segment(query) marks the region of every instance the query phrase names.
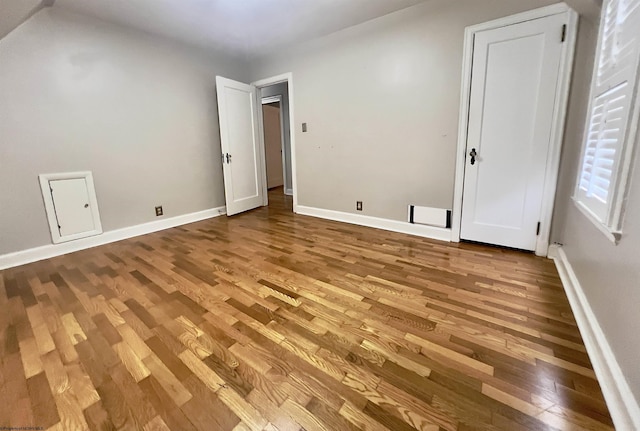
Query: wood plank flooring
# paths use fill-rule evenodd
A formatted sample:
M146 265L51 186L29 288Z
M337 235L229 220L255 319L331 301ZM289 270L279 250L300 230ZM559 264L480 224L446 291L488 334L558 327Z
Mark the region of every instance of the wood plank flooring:
M500 430L612 430L612 422L552 261L523 253L472 244L455 245L292 214L289 198L272 191L270 205L232 218L220 217L0 272L0 427L40 427L53 430L347 430L437 431Z

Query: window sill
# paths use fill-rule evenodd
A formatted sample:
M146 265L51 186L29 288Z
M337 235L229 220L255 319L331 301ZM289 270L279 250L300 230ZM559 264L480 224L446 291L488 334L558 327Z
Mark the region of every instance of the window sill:
M572 199L575 205L590 222L595 225L596 228L605 235L606 238L615 245L617 245L619 241L621 236L621 232L611 230L610 228L603 223L581 202L574 197Z

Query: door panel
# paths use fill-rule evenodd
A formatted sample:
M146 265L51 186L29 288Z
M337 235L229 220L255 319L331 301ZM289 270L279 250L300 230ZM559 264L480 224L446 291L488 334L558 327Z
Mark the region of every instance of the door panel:
M216 77L216 81L222 152L223 156L223 166L227 215L232 215L261 206L264 202L263 179L260 152L260 142L258 136L258 117L256 93L255 87L220 77Z
M543 18L501 28L477 33L474 44L468 135L462 211L461 238L471 240L529 250L535 249L542 204L543 192L562 48L561 31L566 18L561 15ZM469 155L473 149L477 155L473 164Z
M94 217L91 208L89 204L90 200L85 178L76 178L74 179L54 180L49 182L49 184L55 207L55 211L61 237L65 237L95 230Z

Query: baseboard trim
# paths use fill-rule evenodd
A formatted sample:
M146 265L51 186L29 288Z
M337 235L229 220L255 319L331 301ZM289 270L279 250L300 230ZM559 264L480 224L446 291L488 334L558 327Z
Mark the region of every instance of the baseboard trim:
M411 223L343 212L298 205L296 209L296 213L309 216L374 228L417 236L449 242L451 241L451 229L442 228L423 225L411 224Z
M591 308L578 279L562 247L557 245L551 245L549 249L549 257L553 259L568 297L574 315L593 366L616 429L621 430L640 430L640 406L632 393L612 350Z
M0 255L0 270L18 266L90 248L150 233L211 218L226 214L226 207L214 208L155 221L119 229L105 232L102 234L63 243L47 245L7 254Z

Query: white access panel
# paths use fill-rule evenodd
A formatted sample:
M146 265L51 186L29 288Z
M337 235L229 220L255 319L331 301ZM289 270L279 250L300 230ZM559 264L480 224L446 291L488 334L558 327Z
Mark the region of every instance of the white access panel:
M80 172L67 174L49 174L39 176L53 242L58 243L100 234L102 230L91 172Z
M56 215L61 236L67 236L89 231L95 230L94 221L89 203L89 199L86 181L84 178L75 179L55 180L49 182L55 207Z

